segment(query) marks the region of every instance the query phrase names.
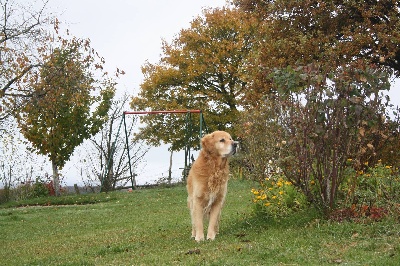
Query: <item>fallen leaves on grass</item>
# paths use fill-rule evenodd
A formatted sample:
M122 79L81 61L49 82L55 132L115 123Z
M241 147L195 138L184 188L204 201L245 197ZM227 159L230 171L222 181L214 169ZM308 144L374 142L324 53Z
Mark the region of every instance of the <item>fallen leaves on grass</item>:
M190 250L185 253L185 255L200 254L200 250L198 249L192 249L194 250Z

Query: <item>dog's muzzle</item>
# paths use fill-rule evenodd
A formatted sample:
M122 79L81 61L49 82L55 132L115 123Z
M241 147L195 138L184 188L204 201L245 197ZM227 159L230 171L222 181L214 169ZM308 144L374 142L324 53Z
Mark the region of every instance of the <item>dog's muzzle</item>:
M232 144L232 150L231 154L233 155L237 152L238 144L239 144L238 141L234 141Z

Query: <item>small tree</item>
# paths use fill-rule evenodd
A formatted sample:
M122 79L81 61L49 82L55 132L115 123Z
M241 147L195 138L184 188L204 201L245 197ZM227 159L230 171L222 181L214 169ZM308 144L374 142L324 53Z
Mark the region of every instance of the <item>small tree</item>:
M276 91L264 97L265 103L245 112L242 117L244 151L245 165L249 175L257 180L262 180L279 168L284 172L285 176L307 196L308 200L327 213L334 208L338 193L338 189L344 178L344 171L351 159L353 166L360 169L373 155L377 151L379 139L386 138L387 127L393 125L384 122L386 104L379 91L389 89L388 74L377 69L370 65L365 65L361 62L356 66L341 69L334 73L324 74L318 66L313 64L305 67L277 69L271 74L275 85Z
M59 176L58 171L70 157L75 148L88 138L98 132L105 121L111 104L111 100L114 95L114 84L109 80L104 80L100 85L100 91L97 96L93 95L96 85L96 81L92 72L95 66L99 69L100 65L96 65L92 54L83 55L82 51L90 51L87 40L73 39L69 41L63 41L61 48L56 48L45 60L44 64L37 76L31 79L34 97L27 99L17 117L19 125L24 136L30 141L37 152L48 156L52 164L55 193L59 196ZM92 107L95 103L99 103L96 109Z
M88 152L86 162L90 164L87 168L87 174L90 179L98 181L102 184L102 191L110 191L115 189L118 184L126 184L132 181L129 170L129 162L127 154L128 148L131 157L131 165L133 169L140 163L149 149L144 145L143 141L133 137L134 130L137 124L135 119L126 119L127 135L125 137L124 127L120 125L124 111L128 104L130 97L125 93L119 100L113 101L112 105L108 113L108 120L98 134L90 139L92 144L93 152ZM126 145L126 137L129 139L128 147ZM118 129L120 131L118 136Z

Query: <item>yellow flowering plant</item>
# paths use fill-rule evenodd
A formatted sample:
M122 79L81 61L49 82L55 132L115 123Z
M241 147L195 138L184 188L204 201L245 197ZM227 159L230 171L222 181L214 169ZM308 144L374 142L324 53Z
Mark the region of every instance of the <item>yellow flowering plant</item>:
M255 205L255 211L274 218L282 217L300 209L306 205L306 200L303 194L298 191L296 187L294 187L292 183L288 181L283 174L275 174L262 180L259 188L253 188L251 191L253 198L252 200Z

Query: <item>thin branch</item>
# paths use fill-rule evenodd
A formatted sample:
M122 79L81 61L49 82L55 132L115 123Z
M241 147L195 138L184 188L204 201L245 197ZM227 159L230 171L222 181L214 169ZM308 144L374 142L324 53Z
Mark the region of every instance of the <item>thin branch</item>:
M10 88L13 84L19 80L32 69L41 65L39 64L34 64L27 67L18 75L9 81L1 90L2 90L2 94L5 95L6 90Z

